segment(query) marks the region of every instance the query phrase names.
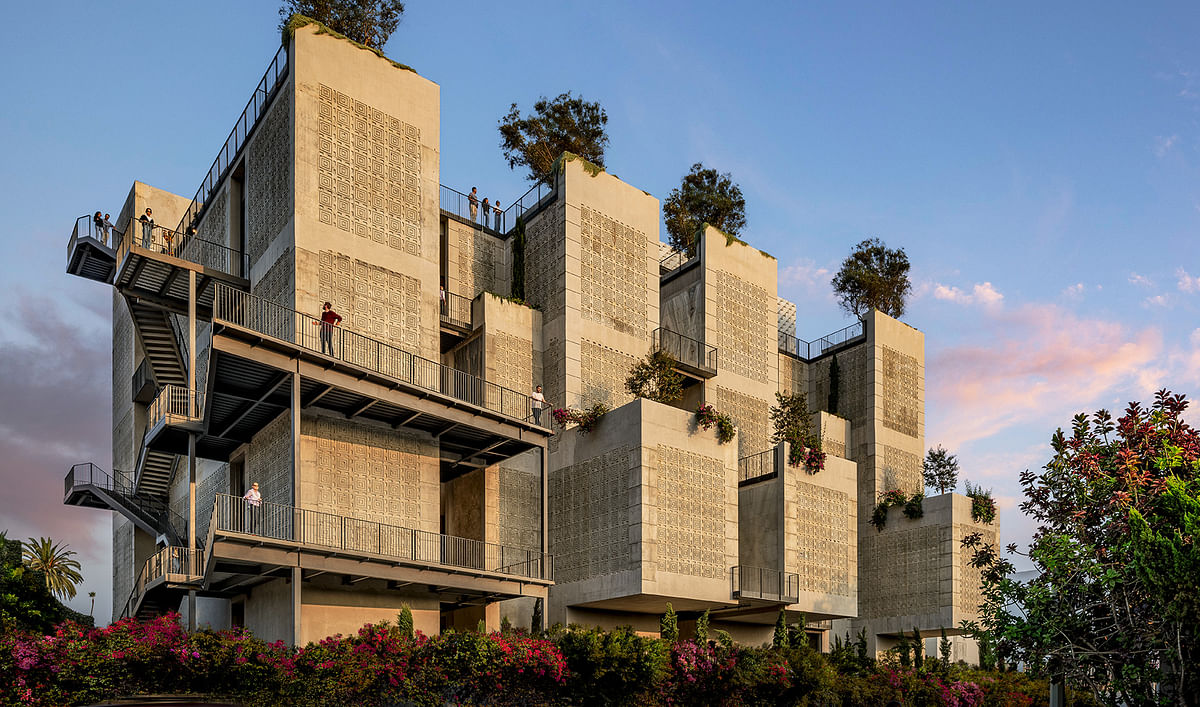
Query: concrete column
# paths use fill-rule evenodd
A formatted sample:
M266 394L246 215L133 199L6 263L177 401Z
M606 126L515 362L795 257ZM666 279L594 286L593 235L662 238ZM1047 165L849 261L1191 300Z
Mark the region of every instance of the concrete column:
M292 646L300 645L301 639L302 574L302 569L298 566L294 566L291 571L291 592L292 614Z
M197 279L195 270L188 270L188 359L187 363L189 399L189 417L194 418L199 417L199 402L196 397L196 319Z
M196 481L197 471L196 448L196 433L189 431L188 438L188 546L189 556L185 565L190 571L192 556L196 548ZM196 631L196 595L194 590L188 590L188 631ZM194 326L192 339L194 344Z
M301 405L300 399L301 379L299 372L291 374L291 424L293 467L293 507L297 509L301 507Z

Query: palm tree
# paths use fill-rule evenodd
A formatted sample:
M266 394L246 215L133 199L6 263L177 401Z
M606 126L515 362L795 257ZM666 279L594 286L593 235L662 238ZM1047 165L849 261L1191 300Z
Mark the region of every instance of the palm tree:
M53 542L51 538L43 537L37 540L30 538L24 545L24 560L27 567L44 573L47 589L61 598L74 598L76 591L75 586L82 582L79 562L71 558L78 553L67 549L65 545Z

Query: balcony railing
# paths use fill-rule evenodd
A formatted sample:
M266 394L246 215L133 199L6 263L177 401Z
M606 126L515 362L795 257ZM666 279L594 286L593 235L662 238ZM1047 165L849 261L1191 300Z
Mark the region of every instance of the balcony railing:
M442 290L440 294L440 319L442 323L465 329L470 330L472 317L471 310L472 300L457 294Z
M180 536L187 529L186 520L171 510L165 501L157 497L137 494L130 473L117 470L110 474L91 462L72 465L64 479L64 500L70 496L74 487L89 485L113 495L125 503L135 507L144 514L169 525L171 531ZM166 532L161 527L159 532Z
M717 348L665 328L658 328L652 332L652 350L667 352L683 365L716 375L717 371Z
M232 274L241 274L247 271L248 266L242 253L225 245L202 239L195 235L170 229L148 220L143 222L140 218L131 219L124 233L114 232L117 248L117 266L124 262L132 247L137 246L150 251L172 256L209 268Z
M778 570L738 565L731 568L731 596L735 599L755 599L787 603L795 603L799 597L799 576L795 573L782 572Z
M445 185L440 185L440 208L473 223L479 224L486 228L501 234L506 233L505 224L505 212L497 211L498 205L490 200L487 209L483 209L482 196L477 196L473 205L470 196Z
M798 338L782 330L779 331L779 351L807 360L811 360L834 348L847 343L865 334L864 324L861 320L842 329L810 342Z
M173 546L168 546L158 551L147 560L138 575L126 605L122 613L123 617L131 616L138 606L142 597L150 586L159 581L177 584L196 584L203 580L204 570L204 550Z
M740 458L738 462L738 473L739 483L746 483L776 473L775 462L776 449L772 448L765 451Z
M106 247L112 247L116 241L110 243L114 229L99 226L95 223L93 215L85 215L77 218L76 222L67 246L67 260L69 265L76 244L79 238L88 237L96 240Z
M176 230L182 233L190 232L199 227L199 220L210 198L240 154L250 136L288 74L289 68L287 43L283 44L271 62L210 168L187 210L180 221Z
M237 495L217 494L211 532L243 534L377 556L382 558L538 579L550 579L549 556L537 550L506 546L470 539L418 530L268 502L255 507Z
M554 201L556 194L556 185L539 182L532 186L529 190L503 211L502 222L508 229L516 228L517 218L524 218Z
M178 385L166 385L159 393L151 405L148 412L148 424L151 429L161 422L168 424L177 424L202 420L203 410L204 394Z
M685 266L690 264L698 259L698 254L694 254L689 256L683 251L672 249L665 257L660 260L660 278L664 278L680 270Z
M398 381L519 420L530 421L533 412L528 395L511 390L380 341L362 335L348 328L326 324L315 318L245 292L217 283L214 296L214 320L219 320L368 370Z

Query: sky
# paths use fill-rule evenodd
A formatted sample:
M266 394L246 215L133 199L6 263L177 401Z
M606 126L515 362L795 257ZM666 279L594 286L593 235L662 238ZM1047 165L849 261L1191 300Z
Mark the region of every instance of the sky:
M696 161L731 174L747 198L745 240L780 259L780 295L797 302L799 338L814 339L851 323L834 299L828 282L855 243L874 236L905 250L912 263L913 293L903 320L926 333L926 444L942 444L958 455L965 479L995 490L1004 542L1027 543L1033 525L1020 514L1018 474L1050 459L1049 436L1079 411L1122 410L1130 400L1150 401L1158 388L1200 396L1200 45L1200 5L1193 3L711 3L434 3L412 0L384 51L441 86L441 183L509 203L527 187L503 160L496 123L514 101L526 111L538 98L570 91L603 104L608 116L607 170L662 200ZM279 45L277 3L241 2L21 3L9 9L0 88L8 98L0 116L7 156L1 167L0 291L6 293L9 325L0 329L0 528L15 538L50 535L78 550L86 578L71 606L88 612L87 592L96 591L96 619L107 622L111 603L111 525L107 512L62 506L62 479L71 464L90 460L110 469L111 289L64 274L65 248L75 217L101 209L116 214L135 179L187 196L193 194Z

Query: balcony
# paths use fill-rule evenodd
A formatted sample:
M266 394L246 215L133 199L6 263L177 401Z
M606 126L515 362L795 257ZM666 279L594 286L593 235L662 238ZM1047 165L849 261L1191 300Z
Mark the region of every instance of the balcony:
M440 306L439 310L440 320L443 327L448 327L460 335L468 333L472 330L472 314L471 310L472 300L466 297L443 290L440 294Z
M777 448L772 448L762 452L741 457L738 462L738 472L739 486L774 478L777 473L776 464Z
M864 324L861 320L842 329L810 342L798 338L782 330L779 331L779 351L806 361L812 361L824 355L845 347L865 338L865 329Z
M748 600L787 604L796 603L799 599L799 574L783 572L778 570L738 565L731 568L730 572L731 582L731 597L741 601Z
M217 494L209 534L215 565L211 588L221 592L234 583L243 586L279 567L299 565L316 573L333 573L362 579L373 578L405 583L421 583L455 593L495 597L544 596L550 581L550 556L534 549L512 547L267 502L255 508L238 496Z
M148 410L148 439L152 432L161 426L176 426L193 431L199 431L203 420L203 410L204 394L178 385L167 385L162 388Z
M687 376L699 379L711 378L717 374L717 349L702 342L664 328L658 328L652 332L652 351L666 351L677 361L677 370Z
M143 566L136 579L130 596L122 612L121 618L134 616L145 619L177 609L184 594L190 590L199 589L203 583L205 572L205 555L203 550L176 546L169 546L163 548L150 557Z
M97 226L91 215L84 215L77 219L67 246L67 258L66 269L67 273L108 284L112 283L116 267L116 257L114 236L109 229Z
M665 257L660 260L659 272L661 280L666 280L671 278L689 268L700 261L698 253L689 256L686 252L675 249L672 249Z
M131 381L132 400L137 403L146 404L152 403L157 395L157 386L153 372L150 358L146 356L134 372Z

